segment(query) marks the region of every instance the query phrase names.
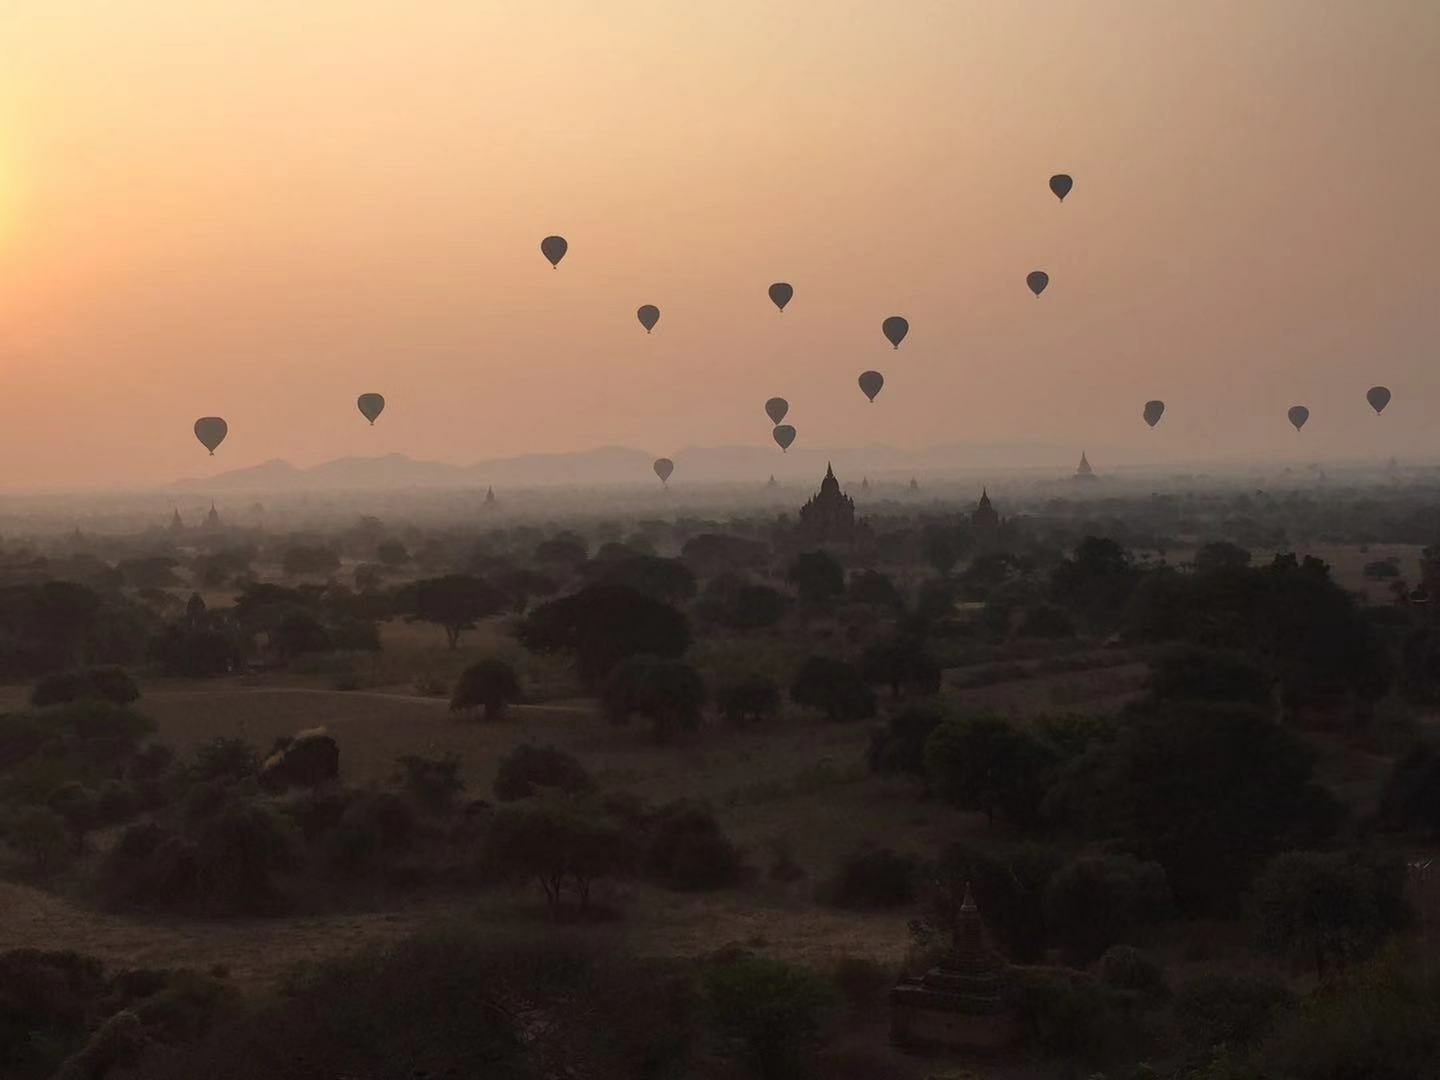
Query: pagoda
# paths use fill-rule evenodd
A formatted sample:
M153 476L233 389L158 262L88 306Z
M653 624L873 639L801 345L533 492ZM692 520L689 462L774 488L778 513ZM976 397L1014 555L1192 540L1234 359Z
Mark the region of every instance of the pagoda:
M981 549L993 548L997 540L1001 522L999 516L988 497L988 490L982 487L982 495L971 517L971 529Z
M205 519L205 529L215 529L220 527L220 516L212 499L212 505Z
M181 532L184 528L183 520L178 512L178 508L174 508L169 528L171 532Z
M891 1040L898 1046L919 1049L937 1048L986 1052L1000 1050L1020 1040L1022 1027L1014 1006L1009 965L985 943L984 928L968 882L956 917L950 945L935 966L920 977L903 977L891 992Z
M855 539L857 529L854 500L843 494L832 467L827 462L827 471L819 490L799 511L799 528L810 542L847 542Z
M1082 450L1082 455L1074 475L1074 479L1083 481L1088 480L1093 480L1097 478L1092 467L1088 461L1086 454Z
M496 504L497 500L492 486L487 486L487 493L484 501L486 506L492 506Z

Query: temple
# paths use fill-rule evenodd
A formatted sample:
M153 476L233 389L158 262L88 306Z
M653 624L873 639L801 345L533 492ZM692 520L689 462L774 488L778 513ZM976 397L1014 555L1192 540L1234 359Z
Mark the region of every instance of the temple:
M986 944L983 925L968 882L954 924L951 944L934 967L919 977L903 977L891 992L891 1039L900 1047L918 1049L942 1048L985 1052L999 1050L1018 1041L1023 1033L1013 1002L1010 966Z
M214 529L220 527L220 517L213 501L211 507L205 519L205 528L210 529Z
M487 486L487 493L484 501L487 506L494 505L497 500L492 486Z
M971 517L971 530L980 549L989 549L994 547L998 540L1001 521L988 496L988 490L982 487L982 495Z
M832 468L827 462L827 471L819 490L799 511L800 531L809 542L851 542L858 536L854 500L842 493Z
M172 532L178 532L184 529L183 521L178 512L178 508L174 508L171 521L169 527Z
M1086 454L1082 450L1082 456L1075 472L1074 479L1079 480L1091 480L1096 479L1094 471L1087 458Z

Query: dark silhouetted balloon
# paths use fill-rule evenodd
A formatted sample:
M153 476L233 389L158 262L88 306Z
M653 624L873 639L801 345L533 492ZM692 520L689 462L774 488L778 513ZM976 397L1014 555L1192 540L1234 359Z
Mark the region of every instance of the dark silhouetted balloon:
M1073 186L1073 178L1067 174L1056 174L1049 179L1049 188L1062 203L1065 198L1069 194Z
M1152 428L1158 423L1163 415L1165 408L1164 402L1159 400L1151 400L1144 405L1143 416L1146 423Z
M1373 386L1366 394L1367 401L1378 415L1384 410L1391 400L1391 391L1383 386Z
M889 316L882 324L882 332L896 350L908 334L909 326L908 321L900 316Z
M768 290L768 296L782 313L784 309L793 297L794 291L790 283L778 282L771 285Z
M1287 415L1289 420L1298 432L1303 427L1308 420L1310 413L1307 407L1300 405L1295 405L1289 409Z
M198 440L205 446L212 456L215 450L224 440L228 433L228 426L225 420L219 417L202 417L195 422L193 430Z
M564 257L568 249L568 243L562 236L552 235L543 239L540 246L542 253L552 265L552 267L558 268L558 264Z
M872 402L884 386L884 379L881 373L871 370L863 373L859 376L858 384L867 397Z
M658 322L660 315L658 307L648 304L640 307L637 311L637 319L649 334Z
M366 393L360 395L357 400L357 406L362 415L369 421L372 426L385 407L385 400L383 396L377 393Z
M670 459L661 457L655 461L653 467L655 473L665 484L673 472L674 464Z
M792 425L782 425L775 426L772 434L775 441L781 448L783 453L794 442L796 435L796 430Z
M1028 274L1026 278L1026 283L1034 295L1038 298L1048 285L1049 281L1049 276L1046 272L1037 270Z
M781 424L788 412L789 405L785 398L773 397L765 402L765 411L773 424Z

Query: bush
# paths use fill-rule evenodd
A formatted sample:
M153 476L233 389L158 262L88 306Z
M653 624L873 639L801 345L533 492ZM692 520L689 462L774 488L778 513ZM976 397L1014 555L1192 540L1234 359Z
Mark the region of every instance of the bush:
M889 991L896 983L895 972L885 965L867 958L857 957L843 957L834 964L830 971L831 981L846 1004L852 1020L866 1022L885 1012Z
M672 890L699 891L722 888L735 884L742 876L743 866L739 853L729 842L712 813L702 805L681 801L662 808L654 820L645 855L646 871Z
M1424 831L1431 834L1440 833L1440 744L1428 741L1416 744L1395 763L1387 780L1380 801L1380 821L1391 829Z
M1170 996L1162 965L1145 953L1128 945L1116 945L1109 948L1098 960L1097 974L1103 984L1135 992L1147 998L1158 999Z
M281 819L268 807L255 803L234 803L202 822L195 840L196 880L201 900L210 910L223 914L271 915L280 911L281 901L277 876L294 865L294 855L289 835Z
M456 685L450 704L451 711L483 708L485 719L491 721L500 719L508 705L519 698L521 689L519 676L511 665L499 658L486 658L472 664L463 671Z
M780 707L780 689L773 678L755 674L721 686L716 692L716 702L727 721L737 726L756 724L773 717Z
M984 811L992 821L997 813L1022 826L1035 820L1045 789L1046 776L1058 756L1052 747L1025 728L994 715L978 713L945 720L928 737L924 751L926 772L934 789L948 801L966 810Z
M1027 1033L1027 1044L1047 1055L1074 1064L1098 1065L1115 1058L1124 1050L1133 1037L1125 993L1084 978L1075 979L1051 974L1042 969L1030 974L1022 981L1018 994L1018 1011Z
M217 737L197 748L190 772L195 781L222 780L228 782L235 782L257 774L261 763L255 750L245 739L230 737Z
M1243 1050L1256 1044L1271 1030L1279 1017L1295 1006L1295 998L1283 984L1253 976L1237 975L1206 975L1186 984L1177 992L1174 1011L1183 1035L1192 1047L1204 1050L1222 1046L1234 1050Z
M876 713L876 697L856 666L844 661L824 657L814 656L805 660L796 675L790 689L790 697L796 704L822 711L831 721L844 721L870 718Z
M194 903L198 890L198 866L194 845L172 832L154 823L140 823L127 828L101 862L97 878L98 890L104 903L111 908L145 908L185 910Z
M33 706L42 707L68 703L83 699L95 699L108 701L116 705L128 705L139 698L140 692L137 685L124 669L117 667L98 667L50 674L41 679L33 689L30 700Z
M553 746L536 746L532 744L520 744L500 760L493 790L496 798L501 801L512 801L540 794L543 789L555 789L572 795L590 791L595 786L592 778L575 757Z
M48 872L56 870L69 861L73 850L72 840L64 819L49 808L32 806L20 810L6 827L5 835L9 846L22 858L29 869L36 872Z
M542 886L550 910L556 912L566 891L573 889L582 909L588 908L593 881L622 874L631 868L634 855L630 837L603 815L595 805L571 797L557 797L524 800L499 809L490 822L480 858L485 869L502 878L532 879Z
M714 1029L729 1041L734 1052L760 1080L790 1080L803 1074L806 1052L818 1043L829 1011L837 1004L837 994L826 982L809 972L774 959L739 954L710 962L704 974L706 999Z
M927 740L941 721L940 713L930 710L910 708L892 716L885 725L874 732L867 750L867 765L871 771L884 774L903 773L924 778L924 751Z
M1047 928L1073 962L1087 964L1139 926L1165 917L1171 912L1171 897L1163 868L1157 863L1142 863L1127 855L1080 856L1056 872L1045 890L1044 908Z
M1026 610L1016 631L1018 636L1024 638L1062 638L1074 636L1075 628L1072 618L1064 608L1051 604L1040 604Z
M1197 700L1242 702L1264 709L1273 708L1273 680L1243 653L1189 646L1178 646L1161 652L1151 662L1150 692L1158 700Z
M655 738L662 741L681 731L690 731L698 726L706 694L704 682L694 668L682 661L646 656L637 656L621 661L610 673L601 692L602 706L611 723L623 724L635 713L650 720Z
M885 909L904 905L915 899L917 868L914 858L886 848L875 849L861 849L841 859L833 877L824 891L827 902L839 907L863 909Z
M399 770L396 779L402 790L423 812L438 816L448 814L453 810L456 800L464 788L464 781L460 778L461 758L453 752L438 758L429 758L418 755L404 755L397 760Z
M321 841L327 860L341 872L354 873L366 868L382 853L403 850L415 834L418 827L415 814L408 803L392 792L372 791L355 794L344 807L333 828L324 834Z

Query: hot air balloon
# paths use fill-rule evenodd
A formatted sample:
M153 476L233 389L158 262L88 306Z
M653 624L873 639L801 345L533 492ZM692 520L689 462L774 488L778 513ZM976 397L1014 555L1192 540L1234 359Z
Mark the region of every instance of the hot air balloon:
M1287 415L1289 420L1298 432L1303 427L1308 420L1310 414L1308 408L1302 405L1295 405L1289 409Z
M377 393L366 393L360 395L357 400L357 406L362 415L369 421L372 426L385 407L385 400L383 396Z
M882 374L874 370L864 372L859 376L858 384L867 397L872 402L884 386L884 379Z
M1373 386L1366 394L1367 400L1378 416L1383 411L1391 400L1391 391L1383 386Z
M662 480L662 484L668 482L668 479L673 472L674 464L670 459L661 457L655 461L653 467L655 474Z
M772 423L778 425L783 421L788 412L788 402L782 397L773 397L765 402L765 411Z
M783 453L794 442L796 435L796 429L791 425L777 425L774 429L772 434L775 441L781 448Z
M900 344L908 334L909 324L905 318L891 315L882 322L882 333L897 351Z
M1026 278L1026 283L1034 295L1038 298L1048 285L1049 281L1049 277L1046 272L1037 270L1028 274Z
M793 297L794 289L789 283L778 282L769 286L768 293L770 299L782 313L785 307Z
M542 253L552 265L552 268L558 268L558 264L564 257L568 249L568 243L562 236L552 235L543 239L540 246Z
M1156 426L1163 415L1165 408L1164 402L1159 400L1151 400L1145 404L1143 412L1143 417L1146 423L1152 428Z
M658 307L648 304L640 307L637 311L637 317L642 326L646 329L647 334L651 332L658 321L660 314Z
M228 426L225 420L219 417L202 417L195 422L193 430L198 440L205 446L212 456L215 450L224 440L228 433Z
M1049 188L1061 202L1073 188L1073 178L1067 174L1056 174L1049 179Z

